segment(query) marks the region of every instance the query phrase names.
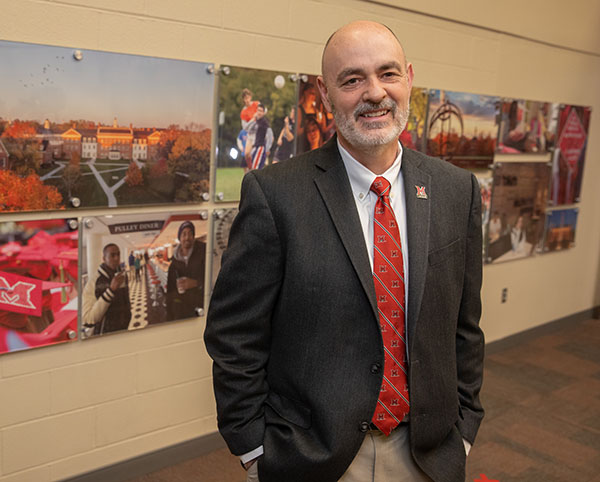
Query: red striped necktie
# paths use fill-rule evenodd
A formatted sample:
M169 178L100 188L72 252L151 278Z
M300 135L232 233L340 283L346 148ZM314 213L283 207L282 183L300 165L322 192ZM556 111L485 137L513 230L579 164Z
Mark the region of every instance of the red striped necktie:
M385 357L383 378L377 405L372 421L378 429L387 435L398 425L409 411L409 400L407 380L405 328L405 290L403 260L399 230L389 197L391 185L384 177L377 177L370 188L378 196L374 213L374 241L373 274Z

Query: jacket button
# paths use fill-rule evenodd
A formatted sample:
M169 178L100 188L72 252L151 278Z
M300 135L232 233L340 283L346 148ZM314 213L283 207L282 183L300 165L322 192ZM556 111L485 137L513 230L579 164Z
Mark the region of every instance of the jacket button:
M369 431L370 426L369 422L365 421L364 421L362 422L361 422L359 427L361 432L365 433Z
M381 365L378 363L373 363L371 367L371 372L372 374L376 374L380 372L381 368Z

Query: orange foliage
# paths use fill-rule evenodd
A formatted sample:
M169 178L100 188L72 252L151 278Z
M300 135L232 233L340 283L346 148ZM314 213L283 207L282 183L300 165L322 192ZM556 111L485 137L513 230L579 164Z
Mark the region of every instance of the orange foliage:
M205 129L201 132L181 131L174 144L171 151L170 160L176 159L182 156L186 151L193 150L205 151L210 152L211 134L211 129Z
M141 170L135 162L131 162L127 171L126 176L126 182L128 186L135 186L143 184L143 176Z
M55 209L62 209L62 197L56 187L44 185L39 176L32 174L25 177L21 177L10 171L4 170L0 170L0 211L29 211Z
M36 130L34 126L29 122L25 121L15 120L11 124L7 126L2 134L2 137L21 138L28 138L36 136Z

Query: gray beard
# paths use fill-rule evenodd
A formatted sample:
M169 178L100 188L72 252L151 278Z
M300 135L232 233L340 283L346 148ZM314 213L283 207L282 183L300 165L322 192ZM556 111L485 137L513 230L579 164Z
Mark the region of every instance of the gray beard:
M340 113L330 101L331 106L337 129L339 130L341 135L353 146L365 146L363 147L384 145L398 139L407 124L409 115L409 106L407 105L405 109L400 108L395 102L388 98L377 104L367 102L359 104L355 109L353 113L353 118ZM380 122L371 122L367 129L374 132L367 132L359 130L356 123L359 116L364 112L381 109L389 109L392 114L392 128L382 132L377 131L388 124L388 121Z

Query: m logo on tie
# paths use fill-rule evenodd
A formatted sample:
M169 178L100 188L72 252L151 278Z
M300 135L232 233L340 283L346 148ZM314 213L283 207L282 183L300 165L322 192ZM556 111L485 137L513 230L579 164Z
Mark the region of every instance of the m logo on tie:
M381 332L382 344L384 351L383 378L387 383L391 383L391 390L382 385L372 421L383 434L388 435L410 410L408 395L399 396L400 392L396 389L406 383L406 364L399 361L404 351L403 339L405 335L404 316L405 302L404 267L402 256L401 238L397 220L392 209L390 196L391 184L387 179L379 176L371 187L371 191L378 196L374 207L373 226L373 254L372 263ZM386 302L380 301L384 295L391 295L385 298Z
M378 302L379 301L381 303L386 303L387 301L387 296L385 295L381 295L380 294Z

